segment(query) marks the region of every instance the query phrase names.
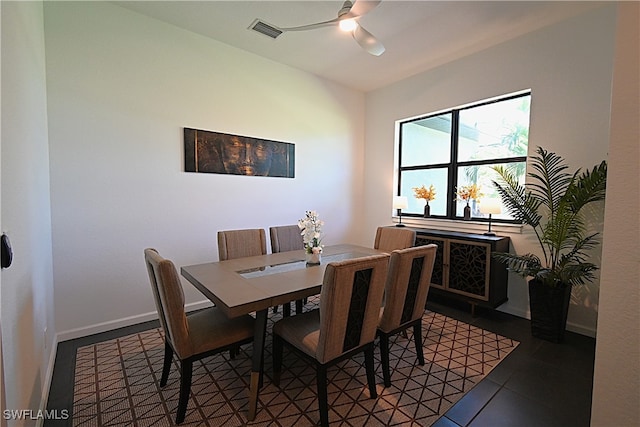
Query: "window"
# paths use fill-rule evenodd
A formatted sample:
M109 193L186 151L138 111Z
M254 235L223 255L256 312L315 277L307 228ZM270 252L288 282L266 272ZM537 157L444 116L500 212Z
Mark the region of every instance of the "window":
M456 199L456 189L476 183L483 195L481 199L490 198L501 199L491 182L497 178L493 166L503 166L510 169L524 182L526 171L526 159L528 147L529 115L531 95L527 92L478 103L461 108L399 122L399 158L398 195L407 196L409 203L408 208L402 211L403 216L423 216L425 200L416 198L413 188L424 186L428 189L432 184L436 192L436 198L429 203L431 217L454 219L462 219L465 203ZM479 212L479 202L471 200L472 219L481 219L489 216ZM501 214L493 214L491 219L505 222L513 220L503 208Z

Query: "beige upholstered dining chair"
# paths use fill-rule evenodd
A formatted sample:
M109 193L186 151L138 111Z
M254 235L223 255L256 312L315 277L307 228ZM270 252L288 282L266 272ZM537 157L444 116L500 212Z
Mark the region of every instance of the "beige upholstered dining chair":
M424 359L422 339L422 317L424 312L436 254L437 246L433 244L392 251L390 256L388 273L385 288L385 302L381 312L378 333L380 337L380 348L384 382L385 387L391 386L389 360L389 337L412 327L416 352L420 365L424 365Z
M410 229L394 227L378 227L376 233L374 244L374 249L381 250L387 252L391 252L398 249L405 249L414 246L416 238L416 232ZM406 331L403 331L403 337L407 337Z
M184 311L185 298L178 274L172 261L162 258L155 249L147 248L144 252L146 264L159 318L165 337L165 345L164 360L160 386L164 387L167 383L174 353L179 360L181 365L180 388L176 418L176 425L184 421L190 392L193 362L220 352L228 350L233 352L241 345L253 341L255 319L248 315L230 319L216 307L207 308L188 315Z
M387 252L390 252L397 249L403 249L411 247L415 244L416 232L407 228L391 227L378 227L376 233L374 244L374 248L380 250Z
M236 230L218 231L217 235L219 259L221 261L238 258L261 255L265 255L267 250L266 241L266 235L264 229L244 229L242 230Z
M269 230L272 253L274 253L304 249L304 244L300 229L297 224L295 225L278 226L270 227ZM304 300L296 300L296 314L301 314L303 310ZM283 305L283 314L285 317L290 315L290 305L288 304ZM274 308L274 312L276 312L278 308Z
M318 399L321 426L329 426L327 394L327 367L364 351L367 380L371 399L377 397L374 363L374 342L387 272L389 257L386 253L332 263L326 265L321 292L319 309L283 319L275 323L273 329L273 354L274 384L279 386L282 363L283 344L286 343L302 356L311 361L316 366Z
M274 253L304 249L304 245L300 228L296 225L287 225L285 226L277 226L269 228L272 252Z

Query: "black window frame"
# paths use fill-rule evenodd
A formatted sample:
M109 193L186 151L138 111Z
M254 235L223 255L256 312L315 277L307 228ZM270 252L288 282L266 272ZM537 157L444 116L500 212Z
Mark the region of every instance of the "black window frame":
M463 216L456 215L458 201L455 193L459 168L469 166L503 164L524 162L526 166L528 156L522 156L458 162L458 156L459 116L461 111L528 96L531 97L531 90L475 103L418 117L400 121L398 128L398 165L396 195L401 195L402 187L402 172L414 170L447 169L448 181L446 211L446 215L430 215L431 218L464 221ZM426 165L402 166L402 142L403 137L402 126L405 124L436 117L443 116L451 113L451 121L450 162ZM520 222L514 219L491 218L491 223L506 223L519 224ZM424 215L402 211L402 217L409 217L422 218ZM488 222L489 218L473 217L473 221ZM400 209L396 213L400 215Z

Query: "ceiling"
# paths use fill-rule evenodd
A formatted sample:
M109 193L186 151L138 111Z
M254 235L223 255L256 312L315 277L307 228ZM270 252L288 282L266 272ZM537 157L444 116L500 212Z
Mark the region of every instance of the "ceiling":
M342 6L343 1L273 1L269 0L249 1L231 1L115 1L120 6L261 56L320 76L357 90L367 92L448 62L601 6L604 2L580 1L468 1L384 0L375 8L359 19L359 23L385 45L386 50L379 58L366 53L348 33L344 33L334 26L299 32L287 32L274 39L248 29L256 17L278 27L290 27L333 19Z

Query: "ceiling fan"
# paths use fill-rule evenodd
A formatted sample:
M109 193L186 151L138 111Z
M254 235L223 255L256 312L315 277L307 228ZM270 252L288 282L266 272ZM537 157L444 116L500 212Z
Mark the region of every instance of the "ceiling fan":
M350 32L358 44L368 53L375 56L380 56L385 50L384 46L370 33L366 30L358 23L358 19L379 5L382 0L356 0L353 2L349 0L345 0L343 6L338 12L337 17L333 19L316 23L293 27L280 28L257 19L253 22L249 28L256 31L276 39L280 34L286 32L303 31L335 25L346 31Z

